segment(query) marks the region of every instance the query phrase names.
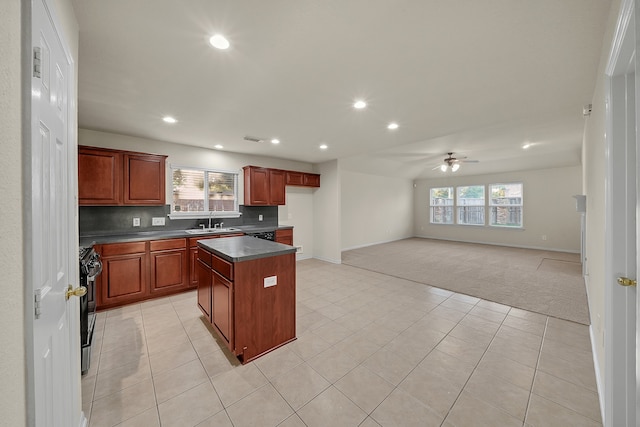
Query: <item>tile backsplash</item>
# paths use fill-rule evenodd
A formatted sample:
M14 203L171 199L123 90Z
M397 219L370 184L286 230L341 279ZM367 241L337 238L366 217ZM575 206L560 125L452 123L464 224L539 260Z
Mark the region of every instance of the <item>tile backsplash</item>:
M170 205L163 206L79 206L79 231L81 236L112 234L123 234L148 231L177 230L197 228L202 224L208 224L208 218L194 219L170 219L168 215L170 211ZM216 218L212 220L212 225L224 221L224 227L230 227L246 225L278 226L278 206L248 206L240 205L239 209L242 214L239 218ZM156 217L165 218L165 226L153 226L151 220ZM133 227L133 218L140 218L140 227ZM261 214L263 221L258 221Z

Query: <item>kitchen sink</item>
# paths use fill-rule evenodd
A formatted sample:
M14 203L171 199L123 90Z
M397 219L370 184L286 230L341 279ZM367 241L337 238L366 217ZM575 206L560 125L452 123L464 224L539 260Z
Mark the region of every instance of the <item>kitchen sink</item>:
M237 228L227 227L229 228L218 228L196 229L191 229L185 230L187 234L200 235L217 234L221 233L236 232L240 232L241 230Z

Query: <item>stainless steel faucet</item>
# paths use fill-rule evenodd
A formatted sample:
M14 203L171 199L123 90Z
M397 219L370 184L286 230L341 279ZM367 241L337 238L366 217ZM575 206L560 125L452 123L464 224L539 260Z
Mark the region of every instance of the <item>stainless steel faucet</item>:
M208 228L211 229L211 223L213 212L214 211L210 211L208 221Z

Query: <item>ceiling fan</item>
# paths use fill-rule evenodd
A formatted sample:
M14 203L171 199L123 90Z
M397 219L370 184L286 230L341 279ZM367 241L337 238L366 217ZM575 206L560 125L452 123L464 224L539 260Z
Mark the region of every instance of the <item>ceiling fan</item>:
M446 172L450 168L452 172L456 172L459 168L461 163L478 163L478 160L467 160L466 161L467 157L453 157L454 152L447 152L448 157L443 160L443 163L433 168L432 170L440 169L442 172Z

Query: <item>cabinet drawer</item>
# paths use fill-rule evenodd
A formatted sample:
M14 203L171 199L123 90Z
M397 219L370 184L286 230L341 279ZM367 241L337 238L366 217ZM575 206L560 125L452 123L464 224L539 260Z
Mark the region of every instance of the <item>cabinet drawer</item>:
M158 251L174 249L186 249L186 238L177 238L175 239L155 240L150 242L150 251Z
M233 281L233 264L215 255L211 255L211 265L213 270L219 273L223 276L232 281Z
M212 254L205 250L199 247L198 250L198 259L200 260L208 266L211 267L212 263L211 264Z
M123 255L127 254L144 253L146 250L146 242L132 242L128 243L120 243L106 244L102 245L102 249L101 256L105 257Z

